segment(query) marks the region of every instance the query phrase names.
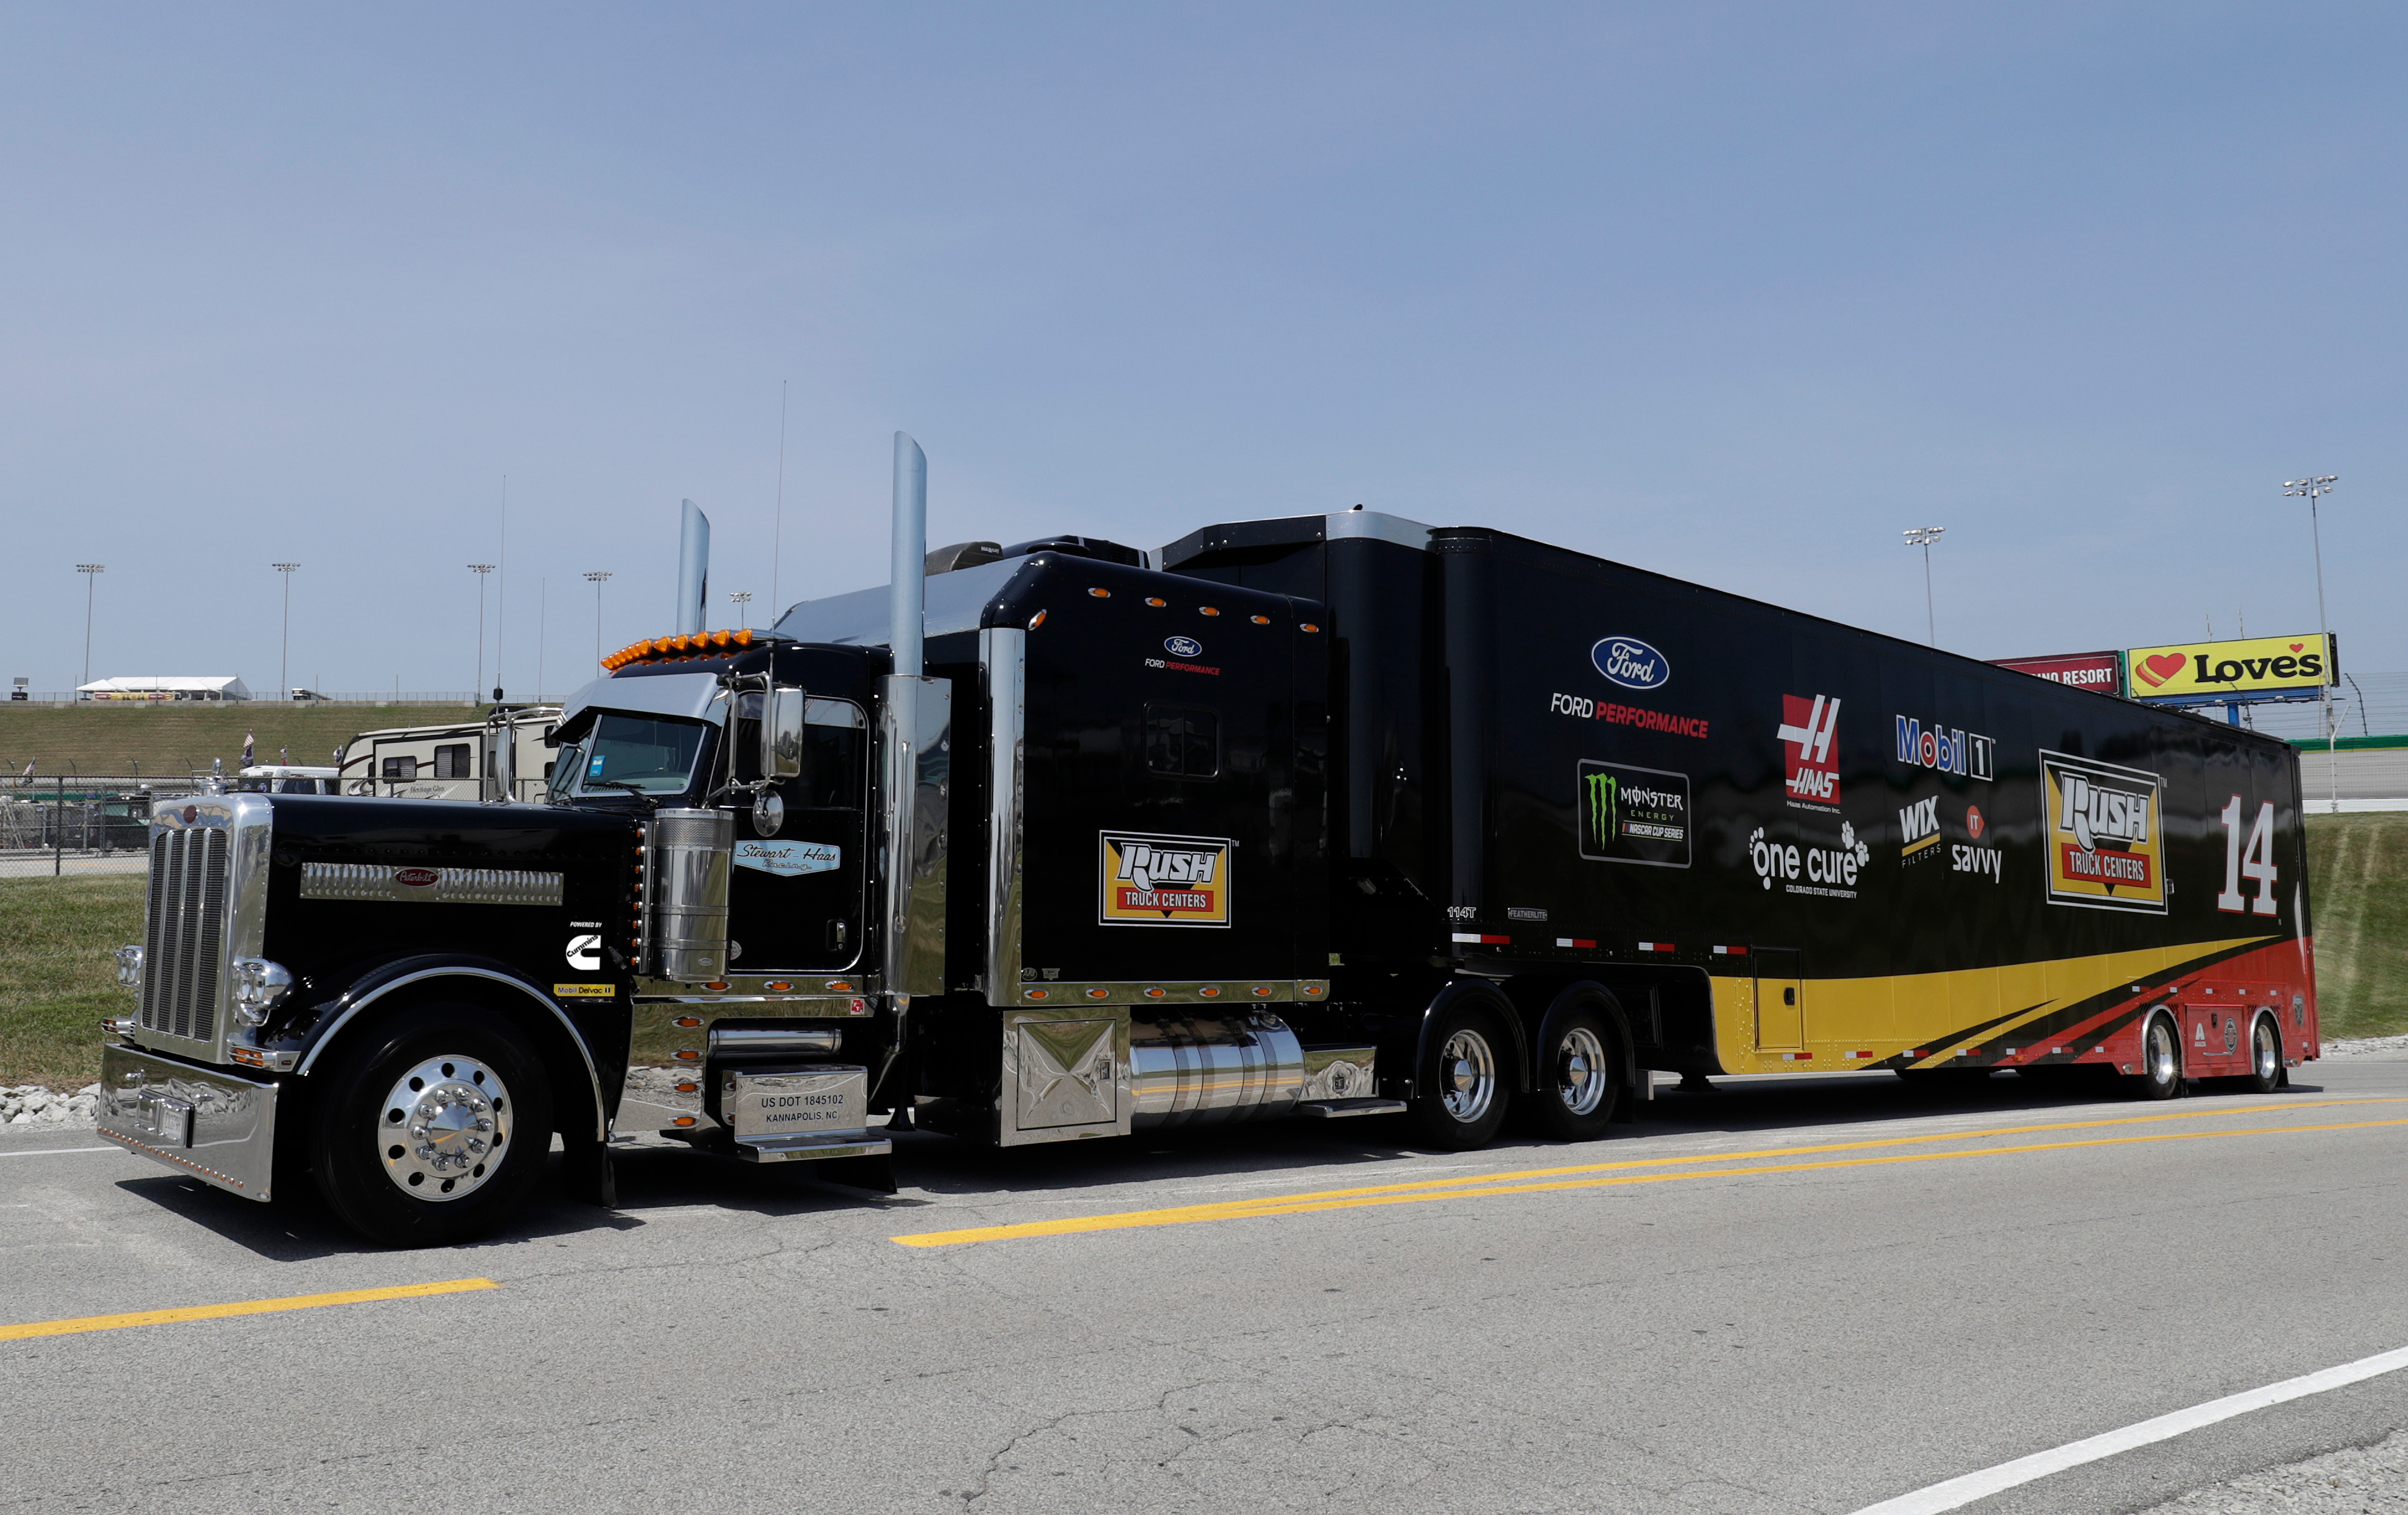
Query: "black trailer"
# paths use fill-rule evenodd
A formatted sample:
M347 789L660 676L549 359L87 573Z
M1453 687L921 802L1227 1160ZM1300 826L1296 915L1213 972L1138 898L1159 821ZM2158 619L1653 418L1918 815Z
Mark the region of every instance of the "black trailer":
M142 1001L105 1056L104 1133L254 1199L304 1171L368 1235L422 1241L471 1233L511 1204L557 1131L580 1193L607 1201L610 1143L652 1132L753 1161L818 1161L854 1181L882 1182L894 1132L917 1125L1005 1147L1269 1117L1403 1116L1420 1141L1477 1147L1515 1110L1550 1136L1584 1140L1634 1115L1657 1068L1696 1076L1804 1068L2116 1073L2154 1096L2215 1075L2271 1088L2317 1047L2296 765L2282 743L2061 686L1490 530L1429 528L1363 511L1209 527L1154 555L1079 537L930 553L899 621L886 588L796 606L772 632L691 632L626 648L563 709L544 804L202 795L154 818L148 938L123 957Z

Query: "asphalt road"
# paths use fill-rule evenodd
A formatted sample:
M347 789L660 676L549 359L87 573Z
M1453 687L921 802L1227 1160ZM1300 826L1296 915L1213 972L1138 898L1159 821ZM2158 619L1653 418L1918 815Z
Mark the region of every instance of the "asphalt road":
M116 1151L32 1154L94 1144L89 1133L0 1136L0 1322L26 1322L470 1279L499 1288L0 1342L0 1508L420 1509L1068 1510L1850 1511L1937 1481L2252 1387L2408 1344L2407 1061L2323 1064L2273 1097L2211 1092L2162 1106L2045 1096L2012 1079L1938 1096L1882 1077L1736 1080L1713 1095L1663 1095L1631 1134L1579 1148L1513 1143L1473 1154L1419 1154L1365 1120L993 1153L919 1135L897 1143L904 1193L891 1199L673 1150L625 1156L616 1213L548 1199L508 1236L449 1251L365 1251L320 1213L238 1201ZM2204 1483L2380 1436L2408 1422L2408 1372L2266 1410L1991 1497L1977 1511L2139 1510Z

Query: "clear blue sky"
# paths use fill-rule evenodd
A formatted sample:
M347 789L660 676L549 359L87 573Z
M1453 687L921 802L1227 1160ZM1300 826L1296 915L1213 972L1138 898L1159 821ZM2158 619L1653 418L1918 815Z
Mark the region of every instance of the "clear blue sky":
M790 381L781 600L882 582L889 433L908 428L929 452L932 541L1079 531L1153 547L1211 521L1368 506L1439 523L1487 523L1889 632L1923 635L1924 580L1899 529L1934 522L1941 643L1979 657L2123 645L2315 625L2305 513L2279 484L2310 469L2343 476L2326 511L2326 578L2348 666L2404 669L2401 204L2408 12L2393 6L1814 7L15 7L0 21L1 502L0 673L65 689L82 667L83 560L104 561L93 673L238 673L265 692L278 678L278 559L294 559L293 681L337 689L467 689L476 650L475 560L494 560L504 475L509 481L507 685L534 693L539 582L549 579L544 693L582 681L595 640L589 569L608 569L606 644L668 629L679 497L703 503L718 531L714 587L768 598L781 380Z

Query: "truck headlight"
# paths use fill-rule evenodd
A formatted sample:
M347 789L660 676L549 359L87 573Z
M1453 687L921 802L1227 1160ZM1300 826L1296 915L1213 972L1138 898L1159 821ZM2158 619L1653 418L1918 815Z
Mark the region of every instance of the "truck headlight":
M145 949L139 945L128 945L117 949L115 952L117 981L123 987L137 988L141 985Z
M256 1026L264 1022L272 1008L289 992L293 981L291 974L280 965L269 960L244 958L235 961L234 1008L236 1016L246 1025Z

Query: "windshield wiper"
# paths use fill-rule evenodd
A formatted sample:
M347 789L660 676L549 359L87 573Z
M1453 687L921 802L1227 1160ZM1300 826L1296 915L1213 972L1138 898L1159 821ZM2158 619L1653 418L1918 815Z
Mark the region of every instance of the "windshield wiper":
M660 802L652 793L627 780L587 779L583 787L588 790L595 788L607 787L624 790L643 800L655 811L659 808Z

